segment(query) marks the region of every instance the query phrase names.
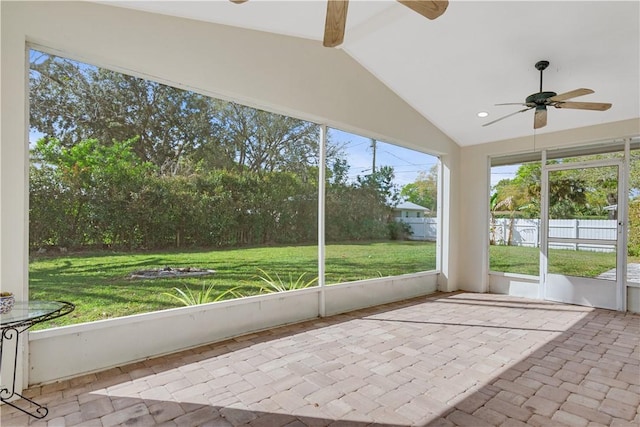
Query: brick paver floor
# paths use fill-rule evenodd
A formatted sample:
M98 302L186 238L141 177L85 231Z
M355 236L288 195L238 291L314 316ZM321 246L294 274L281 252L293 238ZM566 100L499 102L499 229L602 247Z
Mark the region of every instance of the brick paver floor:
M50 411L45 420L33 420L5 405L2 409L2 426L42 425L55 426L238 426L432 426L562 426L640 426L640 316L610 311L488 294L455 293L434 295L270 330L94 374L29 389L25 393L48 406Z

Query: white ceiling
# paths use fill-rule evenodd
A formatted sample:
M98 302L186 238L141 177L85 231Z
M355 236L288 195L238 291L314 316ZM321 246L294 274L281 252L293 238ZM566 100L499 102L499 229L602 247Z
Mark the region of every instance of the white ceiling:
M544 74L543 90L560 93L579 88L591 88L596 92L575 101L611 102L614 106L606 112L550 109L547 127L537 130L538 134L640 117L640 2L636 1L460 1L452 0L446 12L438 19L430 21L392 0L350 0L345 39L342 49L461 146L465 146L533 134L533 110L522 113L487 127L481 124L518 110L519 106L494 106L495 103L520 102L539 89L539 73L533 66L538 60L547 59L551 64ZM250 0L243 4L234 4L226 0L192 1L147 1L107 1L113 5L315 40L322 42L326 1L294 1ZM491 114L485 120L476 116L481 110Z

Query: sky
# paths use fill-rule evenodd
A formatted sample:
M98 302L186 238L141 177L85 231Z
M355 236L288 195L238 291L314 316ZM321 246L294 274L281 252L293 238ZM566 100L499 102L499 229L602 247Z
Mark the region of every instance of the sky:
M491 170L491 187L493 187L500 181L504 179L511 179L515 177L515 173L521 165L517 164L515 165L511 165L492 167Z
M395 175L394 183L401 187L407 184L415 182L420 172L428 172L438 161L437 157L381 141L376 141L376 167L389 166L393 167ZM373 152L371 139L335 129L329 129L328 138L333 142L343 147L350 168L348 176L350 180L354 181L358 175L363 176L371 173L373 164Z
M388 143L377 141L376 166L393 166L396 175L395 183L401 187L415 181L421 171L428 172L438 161L437 157ZM354 134L330 128L328 135L331 141L335 143L344 144L345 152L350 167L349 179L355 181L357 175L365 175L371 173L372 165L372 156L371 139ZM491 187L495 186L501 179L513 179L520 165L516 164L491 168Z

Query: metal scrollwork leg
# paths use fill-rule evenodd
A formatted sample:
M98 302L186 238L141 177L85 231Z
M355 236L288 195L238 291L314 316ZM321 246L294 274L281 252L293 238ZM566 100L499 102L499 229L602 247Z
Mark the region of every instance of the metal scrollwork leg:
M41 419L47 416L49 410L45 406L41 405L34 401L18 393L14 392L11 396L17 396L29 402L36 407L35 411L30 411L22 408L18 406L13 403L8 401L3 398L0 399L3 403L11 406L37 419ZM0 390L0 391L1 392L7 389Z
M63 301L28 301L24 302L17 302L13 309L22 313L6 320L0 317L0 371L3 361L10 364L4 366L4 373L10 373L11 381L4 387L0 382L0 401L21 411L35 418L41 419L47 416L48 412L47 408L20 394L15 390L19 348L19 336L36 324L63 316L75 310L75 304ZM30 403L28 409L21 408L12 402L16 396ZM9 355L7 345L13 345L13 352ZM31 409L35 405L35 410Z
M18 341L19 331L14 328L4 328L0 337L0 368L4 358L8 355L5 352L8 344L13 344L12 350L13 350L12 358L10 368L7 372L12 372L11 384L10 389L7 385L0 388L0 398L3 402L11 398L15 393L15 387L17 366L18 346Z
M13 343L12 363L9 367L9 372L12 372L10 387L4 386L0 386L0 401L21 411L35 418L41 419L47 416L48 412L47 408L20 394L15 391L16 375L17 374L18 344L20 331L16 328L5 328L0 335L0 369L1 369L7 343ZM16 396L29 402L36 407L35 411L26 410L9 401L9 400Z

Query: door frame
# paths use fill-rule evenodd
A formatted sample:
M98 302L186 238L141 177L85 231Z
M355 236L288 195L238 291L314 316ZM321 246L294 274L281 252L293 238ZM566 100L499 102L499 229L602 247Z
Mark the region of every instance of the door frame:
M625 143L624 158L619 158L547 165L547 153L544 149L542 153L541 184L541 218L540 253L540 275L539 298L548 300L547 289L549 282L548 264L549 226L549 172L553 171L614 166L618 167L618 201L617 230L615 243L616 254L615 303L603 308L615 309L619 311L626 311L626 287L627 259L626 255L627 249L627 208L628 202L627 197L628 193L626 179L628 167L629 151L629 144ZM610 285L613 281L607 280L560 275L554 274L564 281L567 286L585 286L594 288L603 282ZM576 303L576 301L564 301L570 303ZM572 239L566 239L570 244Z

